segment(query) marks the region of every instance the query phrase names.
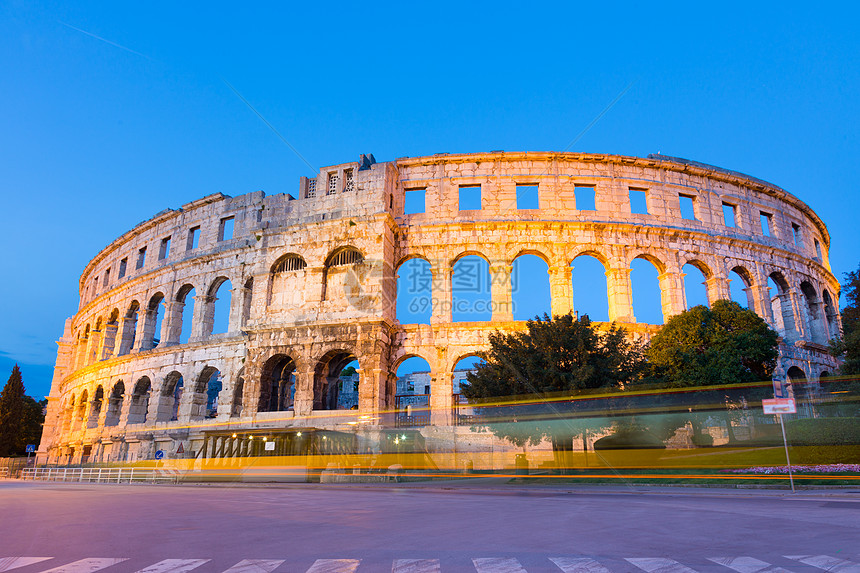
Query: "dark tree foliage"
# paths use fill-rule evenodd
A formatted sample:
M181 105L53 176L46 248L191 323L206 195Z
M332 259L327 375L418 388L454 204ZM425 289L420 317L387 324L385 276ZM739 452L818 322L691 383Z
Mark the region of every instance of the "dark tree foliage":
M38 402L30 396L23 396L23 412L20 436L15 448L15 453L23 455L26 451L26 446L31 444L38 447L41 439L42 429L44 421L44 416L43 411L47 404L47 400L44 399Z
M640 346L630 340L624 330L613 325L607 333L596 331L587 315L575 320L571 315L557 316L551 319L545 315L527 322L527 332L511 334L496 333L490 336L490 349L480 355L483 360L460 386L462 394L471 401L502 397L536 398L537 405L478 408L488 421L479 425L516 445L537 444L545 437L551 440L561 468L565 463L559 456L572 450L573 436L600 429L593 426L595 421L587 419L578 420L558 412L552 404L541 405L540 400L559 393L571 395L590 389L620 389L639 380L646 369Z
M843 338L831 341L831 354L842 358L844 362L839 372L844 375L855 375L860 374L860 268L856 270L845 274L846 282L842 285L847 305L841 311L843 331Z
M778 335L754 312L743 308L733 301L717 300L710 308L699 305L671 318L652 339L646 355L652 366L654 379L668 387L684 387L750 383L770 379L777 362L778 353L777 346Z
M16 453L16 448L21 436L21 427L24 416L24 388L19 368L16 363L9 378L0 395L0 457L6 457Z

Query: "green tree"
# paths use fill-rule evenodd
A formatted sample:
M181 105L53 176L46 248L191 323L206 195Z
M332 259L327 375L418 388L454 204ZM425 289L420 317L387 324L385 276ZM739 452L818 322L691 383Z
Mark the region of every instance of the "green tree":
M630 340L625 330L614 325L604 334L596 330L587 316L576 319L570 315L557 316L551 319L545 316L527 321L527 332L509 334L495 333L489 337L490 349L479 356L484 360L460 387L461 393L471 401L490 398L521 397L538 401L560 393L568 395L591 389L619 389L639 380L646 368L640 345ZM480 425L489 429L496 435L518 446L535 445L545 438L551 439L557 460L572 450L573 436L585 432L590 422L586 419L575 421L566 416L554 414L551 406L483 408L482 414L496 416L495 420Z
M21 430L18 442L15 449L15 453L22 454L26 453L26 446L31 444L38 447L41 439L42 429L45 417L44 410L47 404L46 398L37 402L34 398L25 395L23 398L23 413L21 425Z
M843 364L840 369L840 373L844 375L855 375L860 374L860 266L857 270L845 274L846 281L842 286L847 304L841 311L842 318L843 336L831 342L831 354L844 360Z
M0 394L0 457L5 457L16 453L17 446L21 435L21 427L24 416L24 388L20 371L17 363L13 369L8 380Z
M704 387L719 385L741 385L770 380L778 358L778 335L755 313L732 301L716 300L711 307L697 306L671 318L652 339L646 353L652 368L652 382L669 388ZM740 404L747 400L754 400L769 396L771 391L768 386L744 391L721 390L719 394L702 393L697 397L699 402L710 403L717 401L726 404L726 419L730 442L735 440L730 421L742 412ZM689 420L694 426L694 441L699 434L699 417L695 415L696 406L691 405Z

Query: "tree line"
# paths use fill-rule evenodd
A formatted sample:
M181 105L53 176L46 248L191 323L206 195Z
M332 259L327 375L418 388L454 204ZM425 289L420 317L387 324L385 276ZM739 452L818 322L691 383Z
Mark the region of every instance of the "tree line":
M0 394L0 458L21 455L25 455L26 446L30 444L38 446L41 436L44 419L44 409L48 400L37 401L32 397L25 395L25 388L20 370L17 363L13 368L9 378Z

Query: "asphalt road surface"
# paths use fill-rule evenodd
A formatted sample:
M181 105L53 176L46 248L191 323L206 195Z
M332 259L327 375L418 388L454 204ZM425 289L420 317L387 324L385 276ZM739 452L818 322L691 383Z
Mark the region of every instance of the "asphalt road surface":
M860 492L797 493L715 490L655 490L585 487L530 487L466 484L407 486L288 485L249 487L30 483L0 479L0 573L137 573L288 573L396 572L401 573L560 573L674 573L711 572L770 573L834 571L860 573Z

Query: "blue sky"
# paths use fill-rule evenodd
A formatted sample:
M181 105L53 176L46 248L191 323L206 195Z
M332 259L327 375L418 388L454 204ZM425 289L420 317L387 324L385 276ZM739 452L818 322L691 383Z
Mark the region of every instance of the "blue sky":
M860 74L857 6L777 3L766 6L722 3L698 8L688 3L608 5L438 2L425 6L402 3L262 4L249 9L215 3L185 4L30 3L11 0L0 5L0 245L4 272L0 287L0 383L14 362L21 363L29 394L47 394L56 347L65 319L76 311L78 277L86 262L117 236L156 213L215 192L237 195L258 190L296 193L299 177L312 172L228 87L225 80L248 100L315 167L357 160L359 153L373 153L379 161L444 152L563 150L631 82L633 87L572 147L572 151L643 155L660 152L713 164L774 182L808 203L826 221L832 236L831 262L836 276L857 268L860 227L856 222Z

